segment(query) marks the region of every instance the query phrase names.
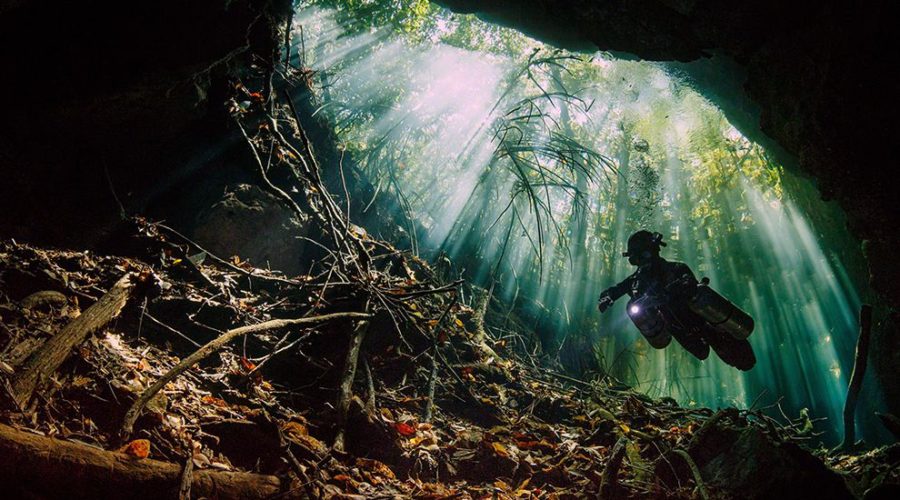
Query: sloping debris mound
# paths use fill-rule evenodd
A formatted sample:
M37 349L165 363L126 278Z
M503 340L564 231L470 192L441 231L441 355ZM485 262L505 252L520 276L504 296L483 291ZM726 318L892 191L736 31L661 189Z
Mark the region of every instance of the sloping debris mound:
M240 326L364 309L362 290L325 274L284 276L206 254L156 225L137 220L132 245L145 253L127 258L36 248L6 240L0 246L0 365L6 396L2 415L0 485L4 491L39 497L120 496L270 496L333 498L379 497L458 498L704 497L852 497L839 470L856 493L897 484L897 448L829 459L827 465L799 444L804 438L792 423L781 424L757 411L683 409L670 400L653 400L607 380L582 382L523 363L502 344L474 333L475 312L458 300L456 283L444 287L430 281L427 265L383 243L366 242L390 307L374 311L369 321L342 319L283 327L239 337L175 377L145 403L130 433L126 428L127 413L150 387L201 346ZM13 396L18 379L49 340L97 305L125 274L138 283L120 314L77 345L21 406ZM360 349L360 369L351 375L346 416L339 414L348 354L360 322L369 325ZM87 470L92 461L115 464Z

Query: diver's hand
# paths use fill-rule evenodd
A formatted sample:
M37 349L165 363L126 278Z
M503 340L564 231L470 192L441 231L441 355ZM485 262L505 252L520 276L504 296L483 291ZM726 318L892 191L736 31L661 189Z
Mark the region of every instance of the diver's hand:
M598 310L602 313L606 311L610 307L613 305L614 301L608 294L605 293L600 296L598 303Z

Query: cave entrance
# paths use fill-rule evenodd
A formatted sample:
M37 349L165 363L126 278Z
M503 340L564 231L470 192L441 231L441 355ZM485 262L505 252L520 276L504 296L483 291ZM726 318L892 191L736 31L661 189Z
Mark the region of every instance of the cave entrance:
M838 427L856 336L856 315L863 300L872 300L859 243L847 231L843 212L821 200L810 181L787 172L767 149L744 136L717 107L659 63L620 60L608 53L576 54L551 48L522 34L420 2L397 8L375 2L351 7L339 2L315 2L294 15L293 58L315 70L320 113L334 127L353 168L375 185L374 194L361 205L370 208L377 198L389 199L399 227L378 227L381 216L370 217L369 230L389 232L392 238L451 274L462 274L478 283L505 314L495 314L485 329L498 342L518 342L544 363L557 363L578 374L591 370L608 375L651 395L673 397L685 406L762 406L778 404L793 417L807 407L812 415L829 419L820 427L833 439L839 436ZM628 235L642 227L661 232L668 243L663 256L685 262L757 320L751 341L759 361L754 369L743 374L712 357L700 363L678 346L654 351L628 321L621 303L601 317L594 306L601 291L632 272L621 253ZM872 382L867 382L860 415L871 415L881 403ZM877 442L881 424L861 421L863 434ZM538 332L539 339L523 339L513 333L516 323Z

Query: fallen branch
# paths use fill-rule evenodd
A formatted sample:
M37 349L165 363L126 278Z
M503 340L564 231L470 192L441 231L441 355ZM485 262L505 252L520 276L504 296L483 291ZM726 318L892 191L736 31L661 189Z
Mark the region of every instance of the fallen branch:
M443 322L453 307L457 304L458 296L458 289L453 289L455 294L452 301L450 301L432 328L429 336L432 340L432 345L431 366L427 389L427 398L425 407L423 413L423 422L428 423L432 420L436 383L438 372L438 350L440 346L439 338L437 332Z
M144 407L163 387L192 366L222 348L231 341L241 336L254 333L297 325L316 323L343 318L370 318L370 314L354 312L342 312L310 317L293 319L278 319L241 327L230 330L205 345L181 361L159 379L134 402L126 414L121 431L123 438L130 435L135 421Z
M843 413L844 437L838 449L847 449L855 445L855 413L857 400L862 384L868 361L869 340L871 335L872 319L872 305L864 304L861 308L859 317L860 327L853 367L847 392Z
M191 492L193 476L193 457L189 455L185 461L185 465L183 466L178 494L178 500L191 500Z
M367 414L372 415L376 412L376 399L374 381L373 375L367 359L363 359L363 363L366 375L367 387L367 398L365 407Z
M395 295L399 297L403 300L405 300L416 297L420 297L425 295L457 292L459 285L465 282L462 280L457 280L445 286L437 288L408 292L398 293Z
M149 459L136 459L123 453L107 451L89 445L39 436L0 424L0 454L3 464L0 468L0 489L6 497L51 498L128 498L132 500L142 499L171 498L179 492L184 465ZM266 498L286 490L290 487L275 476L240 472L229 472L208 470L190 472L190 492L196 498ZM301 498L302 492L294 492L292 498Z
M31 398L33 393L46 379L52 375L69 356L73 348L81 343L92 333L104 327L117 316L125 305L134 286L131 273L124 276L99 300L43 344L40 349L27 360L13 381L11 395L15 403L20 409L24 409Z
M356 325L351 333L350 344L345 362L344 371L340 386L340 391L337 406L337 432L334 443L334 449L340 451L344 451L344 439L345 429L350 407L350 402L352 398L352 388L358 363L359 353L369 326L369 321L361 321ZM369 306L367 302L366 309L368 310Z
M710 497L698 467L693 459L685 450L675 449L673 452L683 459L688 466L692 474L697 487L698 495L704 500L708 500Z
M618 485L618 481L617 477L625 455L627 442L627 438L623 436L618 440L614 446L607 464L602 473L601 482L598 498L606 499L613 498Z
M438 361L436 353L432 353L430 373L428 382L425 407L423 411L422 420L425 423L430 423L432 419L433 413L434 401L438 371ZM437 349L437 344L435 344L434 349Z

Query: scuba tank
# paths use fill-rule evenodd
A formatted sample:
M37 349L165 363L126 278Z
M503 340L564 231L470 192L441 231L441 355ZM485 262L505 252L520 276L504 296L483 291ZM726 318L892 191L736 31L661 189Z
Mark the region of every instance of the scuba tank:
M750 336L754 328L754 321L749 315L723 296L708 286L708 279L704 278L702 282L696 286L696 291L687 302L689 309L716 328L726 333L737 340L743 340Z
M657 349L665 348L671 341L672 337L670 332L666 329L666 325L664 320L660 313L659 308L644 298L632 298L627 305L627 312L629 317L651 346Z

